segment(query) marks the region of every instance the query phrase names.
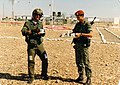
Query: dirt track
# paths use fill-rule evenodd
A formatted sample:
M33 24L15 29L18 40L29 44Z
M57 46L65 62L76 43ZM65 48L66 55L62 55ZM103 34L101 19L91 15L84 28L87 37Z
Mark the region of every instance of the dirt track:
M58 39L60 34L65 32L67 31L59 30L60 31L52 30L46 30L46 34L44 42L44 46L48 54L49 59L49 63L48 74L50 76L50 80L46 81L43 80L39 78L39 76L41 69L41 63L38 56L36 56L36 61L35 68L36 78L32 85L79 85L83 85L72 81L78 77L77 68L75 62L74 50L72 47L71 42L72 38L62 38L62 40L58 41L56 40ZM22 26L12 26L0 24L0 85L27 85L27 81L28 77L27 72L27 57L26 44L20 32ZM90 58L93 75L92 78L92 85L118 85L118 83L120 79L120 44L101 44L101 39L97 31L93 25L93 32L94 36L92 39L93 41L89 50L90 54ZM55 40L47 40L48 38L53 39Z
M103 28L98 29L101 31L104 36L105 40L108 42L113 42L120 43L120 39L116 37L116 36L111 33L107 31Z

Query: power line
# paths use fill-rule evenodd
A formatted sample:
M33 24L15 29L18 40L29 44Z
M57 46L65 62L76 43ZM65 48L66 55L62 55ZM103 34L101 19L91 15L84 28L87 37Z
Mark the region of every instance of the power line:
M117 1L120 3L120 0Z

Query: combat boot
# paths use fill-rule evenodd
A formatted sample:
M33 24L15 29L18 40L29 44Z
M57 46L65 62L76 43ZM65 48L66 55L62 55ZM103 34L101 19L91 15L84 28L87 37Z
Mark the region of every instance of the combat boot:
M83 75L81 75L74 81L79 82L83 82Z
M48 80L49 78L50 77L46 74L41 74L41 78L44 80Z
M87 81L86 81L85 85L91 85L91 78L89 77L87 77Z
M31 84L34 80L34 78L29 78L28 83L29 84Z

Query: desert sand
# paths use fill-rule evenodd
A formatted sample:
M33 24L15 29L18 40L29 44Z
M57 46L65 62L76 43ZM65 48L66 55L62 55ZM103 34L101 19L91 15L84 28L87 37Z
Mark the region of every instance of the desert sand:
M58 36L61 36L59 35L66 32L69 30L52 30L46 29L46 35L43 42L48 55L48 59L49 63L48 68L48 74L50 78L48 81L43 80L40 78L41 68L41 62L38 56L36 56L35 63L35 79L32 84L33 85L83 85L73 81L78 77L76 62L75 64L75 55L73 47L73 45L71 45L72 37L66 37L62 38ZM20 31L23 25L24 24L14 25L0 23L0 85L28 85L27 82L28 78L27 65L27 45ZM120 80L120 44L118 43L105 43L107 44L102 43L101 38L97 30L96 29L97 25L92 25L93 31L93 36L90 48L89 47L90 59L90 63L92 70L92 85L117 85ZM119 34L118 31L119 29L115 30L111 29L115 33Z

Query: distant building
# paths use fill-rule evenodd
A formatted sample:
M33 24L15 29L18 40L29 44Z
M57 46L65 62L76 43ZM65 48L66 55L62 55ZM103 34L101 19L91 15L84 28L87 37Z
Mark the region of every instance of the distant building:
M93 17L86 17L85 19L89 22L93 21L93 19L95 18ZM94 21L95 22L99 22L101 20L98 18L97 17Z
M114 19L114 23L115 25L119 25L120 23L120 17L115 17Z
M15 16L15 19L18 20L20 19L23 20L31 19L31 15L21 15L23 16L18 15L20 16Z
M102 17L97 17L95 20L95 22L103 22L103 23L105 22L110 23L108 22L113 23L114 22L114 18L110 18ZM88 21L92 21L94 17L87 17Z

